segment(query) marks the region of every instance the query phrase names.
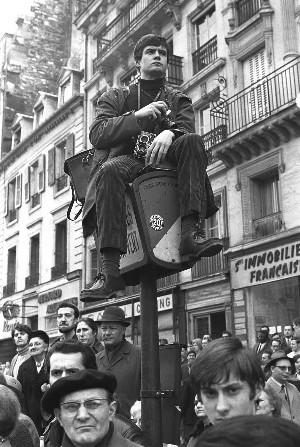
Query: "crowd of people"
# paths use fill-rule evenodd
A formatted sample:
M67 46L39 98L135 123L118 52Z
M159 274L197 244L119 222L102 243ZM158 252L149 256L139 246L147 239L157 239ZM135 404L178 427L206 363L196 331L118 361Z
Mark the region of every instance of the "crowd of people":
M57 447L82 447L148 445L142 429L140 393L141 389L141 352L139 347L126 340L125 335L126 328L129 324L122 309L116 305L107 307L98 323L87 317L81 318L77 306L63 301L57 309L57 326L60 336L50 342L47 333L41 330L32 331L26 324L17 324L12 333L17 353L10 361L10 369L0 372L0 442L6 447L32 446ZM261 327L258 333L258 340L252 349L245 348L240 340L225 330L219 339L212 340L211 334L206 334L181 347L181 385L177 392L181 416L180 439L178 445L184 446L277 445L265 443L250 444L248 439L244 439L246 426L260 427L266 435L280 429L287 437L287 446L296 446L299 442L300 426L300 342L296 325L286 325L282 334L270 334L267 326ZM241 437L241 443L230 444L232 427ZM219 433L228 433L221 443L217 443ZM281 349L274 349L273 340L279 341ZM292 443L297 434L297 443ZM276 417L276 423L269 422Z

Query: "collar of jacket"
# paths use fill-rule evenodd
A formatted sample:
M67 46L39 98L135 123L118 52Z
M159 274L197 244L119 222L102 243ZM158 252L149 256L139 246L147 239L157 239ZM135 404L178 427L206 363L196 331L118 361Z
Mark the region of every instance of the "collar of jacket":
M17 354L21 356L23 356L27 354L28 352L29 354L29 345L25 346L24 348L18 349L17 347Z

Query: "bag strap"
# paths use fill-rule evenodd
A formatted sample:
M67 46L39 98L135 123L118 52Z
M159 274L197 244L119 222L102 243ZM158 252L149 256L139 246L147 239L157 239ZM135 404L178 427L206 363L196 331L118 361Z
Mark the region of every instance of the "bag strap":
M67 217L70 221L74 221L78 218L81 213L83 208L83 204L81 202L81 206L79 210L75 215L74 218L71 218L71 212L75 202L78 203L79 203L77 199L76 198L75 190L72 182L70 180L70 184L72 193L72 198L70 203L68 207L67 213Z

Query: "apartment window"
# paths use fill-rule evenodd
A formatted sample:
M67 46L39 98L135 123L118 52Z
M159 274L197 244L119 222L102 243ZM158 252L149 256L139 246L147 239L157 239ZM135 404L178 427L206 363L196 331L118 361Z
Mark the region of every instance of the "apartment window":
M35 111L35 118L36 118L35 122L35 126L36 128L39 127L39 126L43 120L44 111L44 107L42 104L36 108Z
M62 276L66 273L67 269L67 221L63 220L55 225L55 264L52 268L51 273L52 279Z
M30 238L30 254L29 275L25 281L26 288L36 286L39 282L39 265L40 243L40 235L38 234Z
M226 321L225 310L221 310L219 311L215 311L193 315L193 331L192 338L202 338L204 335L209 334L213 337L211 338L214 339L221 337L223 331L226 330Z
M15 291L16 269L16 245L8 250L7 259L7 283L5 287L4 285L3 291L3 295L6 296L12 295Z
M19 126L14 130L13 135L13 148L17 146L20 143L21 139L21 126Z
M212 7L207 13L198 18L193 22L194 32L194 40L193 44L196 49L192 54L193 70L193 74L195 74L204 68L212 62L217 58L217 46L216 23L216 18L215 7Z
M71 78L69 78L61 85L60 90L60 105L62 105L69 100L72 96L72 91Z
M22 178L20 173L13 179L9 182L7 186L5 191L6 195L4 203L5 203L5 215L7 219L7 223L9 223L17 220L17 210L21 205L21 190L22 192L21 183Z
M279 193L279 177L278 170L276 169L261 174L256 177L252 178L251 183L253 202L253 229L256 236L264 236L275 233L281 229L282 225L280 210Z
M41 205L41 194L45 188L45 157L42 153L25 171L24 175L25 177L24 183L25 197L25 202L30 202L30 208L33 209Z
M277 152L263 156L258 160L250 162L237 170L238 178L238 182L237 189L241 189L243 213L243 223L244 237L251 239L255 237L261 237L276 233L282 230L284 226L280 203L280 176L279 172L285 168L282 159L282 153L279 149Z
M209 107L202 109L198 109L197 114L196 112L197 122L197 133L201 135L203 135L210 131L210 108Z
M64 139L56 144L54 148L50 149L48 153L48 182L49 186L55 185L55 192L59 192L68 186L68 176L64 172L64 163L66 159L72 157L74 154L74 135L75 134L71 133Z

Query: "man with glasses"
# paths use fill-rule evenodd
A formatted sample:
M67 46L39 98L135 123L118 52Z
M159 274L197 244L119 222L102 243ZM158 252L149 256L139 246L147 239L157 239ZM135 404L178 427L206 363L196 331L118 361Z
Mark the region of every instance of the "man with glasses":
M130 409L136 400L140 400L141 378L141 353L140 348L128 342L125 338L126 327L131 324L126 320L124 311L119 306L110 306L105 309L100 322L100 331L105 350L99 352L96 356L97 363L99 371L113 373L116 377L118 386L116 390L120 406L119 413L125 417L130 418Z
M271 376L266 383L266 388L270 388L278 395L282 402L281 417L288 419L300 425L300 395L296 387L292 384L288 382L294 369L294 363L293 359L289 358L284 351L278 351L272 354L271 359L265 368L271 372Z
M126 447L133 447L138 445L120 436L114 428L113 418L116 410L116 404L113 400L113 394L117 385L116 379L113 375L93 370L83 370L68 376L60 379L54 383L44 395L41 402L43 410L48 413L54 412L56 417L64 430L64 435L61 446L64 447L87 447L102 446L111 447L115 446Z

